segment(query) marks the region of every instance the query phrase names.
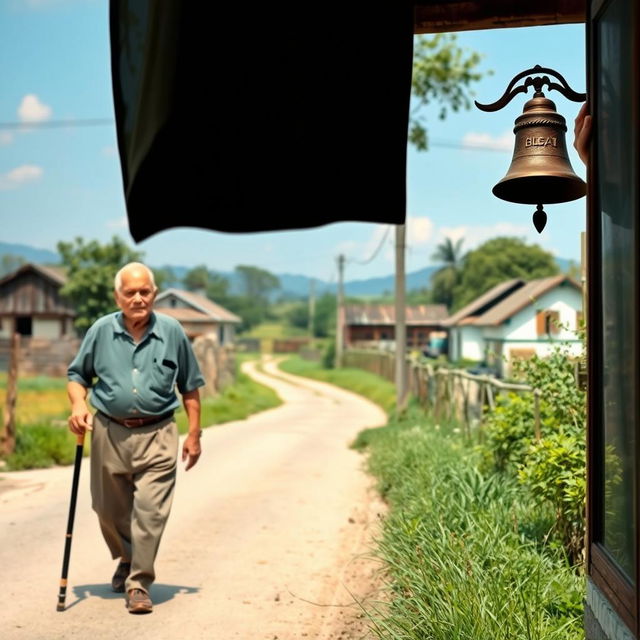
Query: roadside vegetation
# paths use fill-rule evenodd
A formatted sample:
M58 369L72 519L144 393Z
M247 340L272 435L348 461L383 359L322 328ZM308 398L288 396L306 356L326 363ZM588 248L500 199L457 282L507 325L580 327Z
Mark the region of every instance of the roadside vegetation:
M67 428L69 406L66 391L66 378L37 376L20 378L18 388L16 439L15 452L5 459L5 470L29 469L72 464L74 459L76 439ZM278 405L282 402L273 390L255 382L239 370L241 361L257 356L243 354L237 361L238 370L236 381L227 387L217 397L202 399L202 428L245 418L255 413ZM176 414L179 431L186 434L187 422L184 410L180 409ZM0 398L4 399L4 391L6 387L6 375L0 376ZM85 439L85 455L89 454L90 438ZM4 407L0 402L0 416Z
M319 364L292 358L281 365L284 370L333 383L359 392L372 400L387 396L390 419L386 426L361 432L353 446L368 454L368 466L390 508L381 529L375 552L382 561L386 587L379 604L366 606L372 632L383 640L577 640L583 637L582 625L584 586L581 543L584 526L584 396L576 388L571 365L561 351L548 360L535 359L523 365L520 375L542 391L543 415L540 440L535 439L531 397L507 396L488 419L483 436L470 443L457 424L436 423L413 401L401 415L396 415L388 382L361 370L322 370ZM353 381L366 378L366 384Z

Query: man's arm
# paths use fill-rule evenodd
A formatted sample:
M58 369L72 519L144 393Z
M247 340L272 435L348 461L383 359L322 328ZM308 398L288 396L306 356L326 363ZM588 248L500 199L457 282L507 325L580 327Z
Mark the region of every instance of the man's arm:
M87 388L75 381L68 381L67 390L71 406L71 415L68 420L69 428L75 435L81 435L87 431L92 431L93 416L89 410L86 402L87 392Z
M182 453L182 461L188 460L184 470L188 470L196 464L201 454L200 433L200 417L201 407L200 403L199 390L197 389L189 392L185 392L182 397L184 406L188 420L188 434L184 442Z

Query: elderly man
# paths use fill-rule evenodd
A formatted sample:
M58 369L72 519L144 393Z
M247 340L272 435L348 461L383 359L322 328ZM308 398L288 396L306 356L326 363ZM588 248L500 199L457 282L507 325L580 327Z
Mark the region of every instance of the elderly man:
M71 404L70 429L76 435L91 430L91 485L92 505L98 516L102 532L113 558L120 558L112 581L113 591L126 593L127 606L131 613L149 613L153 609L148 589L155 578L154 562L171 505L176 476L178 435L173 415L179 403L174 386L181 392L190 427L182 449L182 457L188 471L200 457L200 402L198 389L204 382L189 342L178 322L168 316L152 312L157 290L151 270L141 263L130 263L121 269L115 277L115 300L121 311L104 316L92 325L68 371L68 393ZM89 411L86 400L89 387L93 389L91 401L97 412L94 417Z

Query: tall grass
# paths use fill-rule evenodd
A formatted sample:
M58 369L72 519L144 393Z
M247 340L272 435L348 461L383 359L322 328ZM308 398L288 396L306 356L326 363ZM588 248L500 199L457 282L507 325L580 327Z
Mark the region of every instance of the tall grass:
M540 507L526 487L507 474L480 471L482 455L465 443L456 424L434 424L414 402L403 415L392 417L386 426L362 431L352 446L368 453L368 466L390 508L374 551L382 561L386 587L379 604L366 606L373 635L383 640L576 640L584 638L582 627L584 580L569 564L562 546L550 542L549 534L555 523L552 509ZM357 391L372 399L387 397L386 408L393 407L393 385L378 377L358 370L322 370L316 365L292 358L280 365L284 370L333 383Z
M533 499L516 480L502 475L480 473L475 453L466 447L450 427L434 425L413 408L401 421L392 421L384 428L365 431L355 443L358 448L368 447L370 471L377 477L379 489L391 506L379 542L379 553L385 564L388 583L388 602L370 612L372 629L378 637L387 640L575 640L583 637L581 621L584 584L568 564L562 549L545 544L545 535L553 525L552 513L535 508Z

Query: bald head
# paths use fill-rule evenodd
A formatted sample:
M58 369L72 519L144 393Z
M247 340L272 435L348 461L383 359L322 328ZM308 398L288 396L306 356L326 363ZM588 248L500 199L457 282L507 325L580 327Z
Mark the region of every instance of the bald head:
M131 262L122 267L115 276L114 283L114 287L115 291L121 291L123 286L123 281L129 277L144 278L144 277L148 278L151 288L155 291L157 288L155 284L154 275L151 269L142 263L138 262Z

